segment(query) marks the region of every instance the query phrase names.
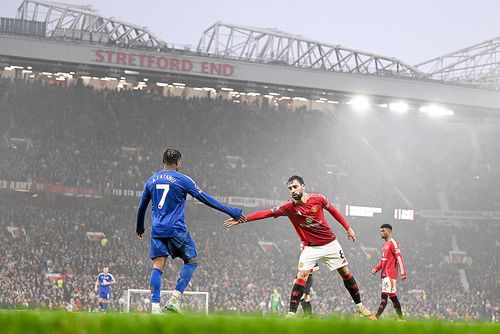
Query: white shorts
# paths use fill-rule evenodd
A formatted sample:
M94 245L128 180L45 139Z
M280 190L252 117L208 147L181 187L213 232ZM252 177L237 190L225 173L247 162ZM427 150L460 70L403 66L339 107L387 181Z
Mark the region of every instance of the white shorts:
M330 243L322 246L305 246L301 253L299 260L298 267L299 270L311 270L317 264L319 260L323 260L323 261L327 268L331 271L341 268L348 265L348 262L338 241L336 239Z
M396 280L392 279L388 277L384 277L382 280L382 293L387 293L389 294L396 293Z

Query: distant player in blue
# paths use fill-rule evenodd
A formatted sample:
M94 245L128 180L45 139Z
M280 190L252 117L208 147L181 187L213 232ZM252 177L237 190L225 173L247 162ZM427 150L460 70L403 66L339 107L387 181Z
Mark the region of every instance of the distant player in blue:
M152 219L150 249L150 257L153 261L150 283L152 308L151 312L156 315L161 313L160 304L161 278L168 255L173 259L179 257L185 262L182 269L174 291L171 297L164 306L166 310L176 313L182 313L179 302L197 266L197 249L185 223L185 208L187 193L206 205L225 213L233 218L242 222L246 220L241 209L225 206L210 196L206 194L196 185L192 179L178 171L181 159L181 153L174 149L167 149L163 155L163 169L150 177L146 183L138 209L137 216L136 237L141 240L145 231L144 224L145 213L150 201L152 201Z
M103 267L103 272L98 275L95 285L95 292L98 293L98 299L99 307L100 311L107 311L109 305L110 291L110 286L116 282L112 274L109 273L109 268L107 265Z

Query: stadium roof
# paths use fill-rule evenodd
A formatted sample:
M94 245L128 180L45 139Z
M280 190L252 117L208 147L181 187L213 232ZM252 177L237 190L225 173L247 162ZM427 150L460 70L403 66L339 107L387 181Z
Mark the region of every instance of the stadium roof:
M288 65L300 68L315 69L346 73L367 74L388 77L425 77L418 69L395 58L388 57L336 45L319 42L275 29L268 29L217 22L202 33L197 51L209 55L238 60ZM163 48L167 44L146 28L110 17L104 17L89 5L78 5L38 0L24 0L18 9L17 17L26 20L45 22L47 26L47 37L70 38L78 36L81 40L82 33L88 34L88 39L125 46L153 48Z
M66 37L71 38L77 34L86 33L91 34L93 40L98 40L108 42L113 42L118 45L123 45L143 47L163 47L166 43L159 38L145 27L140 27L130 23L110 17L109 18L101 16L98 12L89 5L78 5L38 0L24 0L18 9L17 18L27 20L45 22L47 26L47 33L48 37Z
M427 78L432 79L471 85L479 88L500 89L500 36L469 47L449 53L445 55L432 59L415 66L424 73Z
M349 48L340 45L324 43L271 28L270 29L217 22L203 32L196 51L201 54L233 60L291 66L296 68L313 69L334 72L371 75L383 77L428 79L475 87L500 90L500 37L493 39L444 55L413 66L394 58ZM112 17L103 17L90 5L78 5L40 0L24 0L18 8L17 18L33 21L45 22L47 37L90 40L119 46L136 47L163 50L168 44L145 27L141 27Z
M301 36L287 33L274 28L268 29L217 22L203 32L198 47L199 52L240 60L288 65L311 69L319 69L338 72L399 77L421 77L425 76L418 69L397 59L366 52L345 47L316 41Z

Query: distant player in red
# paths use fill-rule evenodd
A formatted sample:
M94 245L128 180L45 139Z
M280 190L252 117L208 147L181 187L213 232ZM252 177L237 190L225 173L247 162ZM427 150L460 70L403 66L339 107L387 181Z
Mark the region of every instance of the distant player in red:
M286 183L292 199L272 209L255 212L247 216L247 221L251 221L273 217L287 216L290 220L304 246L299 259L298 268L298 273L295 279L290 299L290 303L288 316L295 316L301 298L310 273L319 260L322 260L331 271L336 270L341 276L347 289L356 305L357 312L366 317L372 317L372 313L361 303L360 291L356 282L348 267L348 262L338 241L324 215L323 210L327 210L346 230L348 239L355 241L355 232L341 215L330 203L324 195L317 193L306 193L303 179L299 176L293 175ZM226 227L231 227L244 222L233 219L229 219L224 222Z
M382 249L382 260L376 265L372 271L374 275L381 270L382 286L381 301L376 316L378 319L383 312L387 304L387 299L390 298L399 317L399 319L403 320L403 316L401 306L396 294L396 281L398 277L398 268L400 272L402 279L406 281L407 274L403 259L399 245L392 237L392 226L389 224L383 224L380 228L380 234L382 239L386 240Z

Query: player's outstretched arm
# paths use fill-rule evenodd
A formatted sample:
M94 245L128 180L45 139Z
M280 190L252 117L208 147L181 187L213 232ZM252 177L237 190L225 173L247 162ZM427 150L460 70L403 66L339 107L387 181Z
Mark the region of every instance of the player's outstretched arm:
M224 205L214 198L209 195L205 193L200 191L199 193L195 194L190 193L191 195L204 204L219 211L223 212L227 214L233 218L238 220L243 219L243 210L239 208L232 207Z
M237 220L233 218L230 218L224 221L224 226L227 228L229 228L237 225L243 222L239 220Z
M190 195L195 198L202 203L212 208L227 214L233 218L238 220L243 218L243 210L239 208L232 207L224 205L217 200L211 196L203 192L195 183L189 176L185 175L182 179L182 182L186 193Z
M232 227L241 223L243 223L267 218L274 217L274 215L273 211L269 209L270 210L264 210L255 212L247 216L243 216L238 219L233 218L229 219L228 219L224 222L224 226L228 228Z
M244 223L248 221L246 216L244 215L243 215L239 217L241 218L236 219L234 218L230 218L224 221L224 226L228 228L239 224Z

